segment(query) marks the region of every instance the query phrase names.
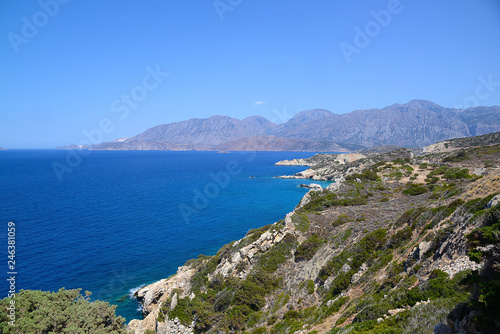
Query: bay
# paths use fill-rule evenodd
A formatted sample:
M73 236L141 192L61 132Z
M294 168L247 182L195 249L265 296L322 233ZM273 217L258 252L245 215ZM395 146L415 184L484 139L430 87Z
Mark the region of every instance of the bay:
M63 150L0 150L0 241L6 247L0 247L0 255L6 265L0 272L2 283L7 281L7 223L16 223L16 289L27 289L56 291L60 288L79 288L93 292L92 298L118 305L117 313L129 320L141 317L139 305L131 293L140 286L172 275L188 260L202 254L213 255L224 244L243 237L249 229L276 222L293 209L307 190L297 186L311 181L274 178L279 175L292 174L305 169L301 166L273 166L279 160L311 157L315 152L232 152L223 154L215 152L123 151L91 151L65 173L60 182L53 168L54 163L66 164L68 152ZM8 294L7 282L0 285L0 299Z

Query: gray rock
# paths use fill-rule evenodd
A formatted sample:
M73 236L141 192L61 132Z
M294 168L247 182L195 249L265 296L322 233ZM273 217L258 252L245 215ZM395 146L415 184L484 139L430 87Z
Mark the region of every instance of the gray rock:
M453 333L452 329L448 326L444 324L439 324L434 327L433 334L451 334Z
M194 323L193 323L188 327L181 324L178 318L173 319L175 320L167 320L164 322L157 322L156 325L156 329L155 329L157 334L190 334L194 333Z
M491 199L487 205L487 208L490 208L499 204L500 202L500 195L497 195Z

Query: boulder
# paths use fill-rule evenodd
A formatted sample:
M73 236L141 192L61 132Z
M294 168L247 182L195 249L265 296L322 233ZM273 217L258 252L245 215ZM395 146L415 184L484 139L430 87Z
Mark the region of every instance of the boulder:
M453 333L452 329L448 326L444 324L439 324L434 327L433 334L451 334Z
M488 202L487 207L488 208L490 208L499 204L500 202L500 195L497 195L494 197Z

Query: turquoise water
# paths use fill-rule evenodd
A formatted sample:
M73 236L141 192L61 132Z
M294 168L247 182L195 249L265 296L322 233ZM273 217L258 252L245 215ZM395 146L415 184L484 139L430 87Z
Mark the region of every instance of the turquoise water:
M93 292L93 297L118 305L117 312L128 320L141 317L137 301L129 296L137 287L170 276L189 259L202 254L212 255L224 244L243 237L249 229L272 223L282 218L295 207L307 190L297 186L312 181L279 179L274 176L296 173L307 168L298 166L273 166L278 160L309 157L315 153L297 152L271 152L243 153L136 151L93 151L59 181L52 167L54 161L64 163L68 152L60 150L0 150L0 216L4 227L0 226L0 242L7 246L7 222L16 222L17 289L57 290L61 288L80 288ZM0 298L7 296L8 284L1 284ZM7 259L7 247L0 247L0 257ZM7 270L3 270L1 279L5 282Z

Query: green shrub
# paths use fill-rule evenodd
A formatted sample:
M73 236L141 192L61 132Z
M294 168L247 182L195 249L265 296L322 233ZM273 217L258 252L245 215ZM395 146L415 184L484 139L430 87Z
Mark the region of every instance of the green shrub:
M403 229L402 229L392 236L389 242L388 247L391 248L396 248L411 239L412 235L412 229L411 227L407 227Z
M427 177L425 181L430 184L436 184L439 180L439 178L437 177L432 176L434 177Z
M263 334L268 333L267 330L267 328L263 327L259 327L255 329L250 333L253 334Z
M426 163L421 163L419 166L420 169L427 169L428 168L428 164Z
M269 293L279 286L279 280L267 273L258 271L247 277L243 282L240 288L235 294L234 300L236 305L245 305L256 311L260 309L265 303L265 295Z
M273 315L269 317L267 321L267 325L270 326L275 324L277 320L277 316L275 315Z
M399 180L400 179L403 177L403 173L399 171L395 172L393 172L389 174L389 177Z
M302 329L303 323L300 321L294 320L296 319L286 318L288 319L284 319L276 324L275 324L271 330L271 333L276 334L280 334L293 333L301 329Z
M234 291L233 291L229 289L225 289L221 291L216 295L216 296L214 304L214 310L217 312L221 312L227 309L231 304L233 300L234 295Z
M346 198L341 200L340 203L343 206L354 206L363 205L367 204L367 200L366 198L358 197L354 197L352 198Z
M412 184L411 186L401 192L406 195L414 196L422 194L427 192L427 188L420 186L421 185Z
M443 161L444 162L459 162L467 160L471 159L470 158L465 151L460 151L456 153L444 158Z
M249 230L246 236L247 237L253 242L259 239L261 235L267 231L272 227L273 227L273 224L271 224L255 229L253 229Z
M392 160L392 163L395 164L399 164L403 166L403 165L408 164L411 162L409 158L399 158Z
M80 294L81 289L67 290L63 288L56 292L51 292L27 290L20 290L15 297L15 327L8 324L12 319L7 317L11 299L6 297L0 301L0 333L12 333L121 333L125 334L126 330L124 325L125 319L115 315L116 306L112 306L102 301L90 301L91 292L85 292L85 296Z
M338 312L343 305L348 301L349 301L349 297L341 297L334 301L330 306L324 305L323 305L319 308L317 313L321 314L320 315L318 319L318 320L323 319L331 315L336 312Z
M262 254L258 256L258 267L263 271L268 273L272 273L276 271L279 265L283 263L292 256L292 251L296 246L296 237L289 233L287 233L283 239L278 243L273 246L267 252Z
M432 200L439 199L441 196L441 194L437 192L432 193L429 197L429 199L434 199Z
M332 222L332 226L336 227L347 223L350 221L348 216L344 214L340 214L342 215L339 215L337 219L336 219Z
M487 204L489 203L489 201L497 194L492 194L483 198L477 198L469 201L465 203L464 207L467 212L471 213L475 213L485 209Z
M313 294L315 290L315 286L313 281L311 280L307 280L306 283L305 287L306 285L307 293L309 294Z
M317 250L324 242L325 241L317 236L318 235L313 234L312 236L307 239L301 244L300 244L295 253L295 260L296 262L309 260L313 257Z
M441 166L432 170L428 175L428 177L432 177L432 176L444 174L445 172L449 167L450 166L444 165Z
M369 169L368 169L360 173L356 173L349 175L345 177L346 181L354 181L357 179L364 180L375 181L379 180L379 178L376 171Z
M429 277L430 280L440 278L447 278L449 275L445 272L439 269L434 269L431 273Z
M301 316L300 312L292 309L292 310L287 311L283 316L283 319L299 319Z
M458 168L450 168L445 171L443 175L444 178L449 180L452 179L469 179L473 177L469 174L469 169L461 169L457 167Z
M419 207L417 208L413 208L408 210L400 216L397 220L395 224L396 227L401 227L399 226L407 225L411 226L417 223L417 222L421 220L422 215L427 211L427 209L423 207Z
M298 230L304 233L305 232L309 229L310 225L310 222L308 217L307 216L307 215L300 213L294 213L292 217L292 221Z

